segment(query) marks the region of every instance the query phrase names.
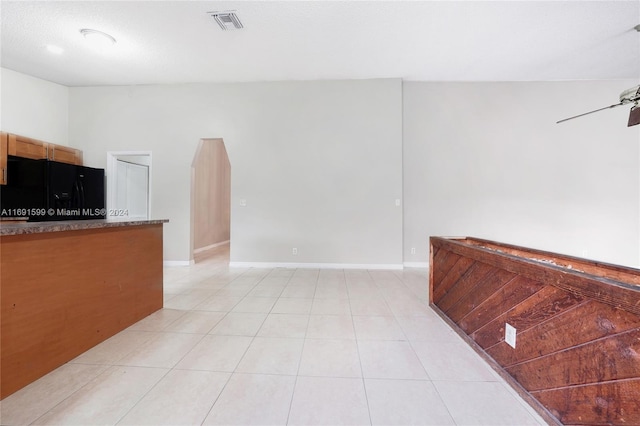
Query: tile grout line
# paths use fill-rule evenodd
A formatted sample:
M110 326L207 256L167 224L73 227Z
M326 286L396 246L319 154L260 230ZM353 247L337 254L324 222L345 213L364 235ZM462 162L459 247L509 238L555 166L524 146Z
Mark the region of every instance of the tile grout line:
M234 376L238 367L246 355L247 352L254 341L256 336L260 329L263 325L267 318L268 314L267 314L262 322L259 327L254 336L250 336L251 340L244 351L242 355L235 366L232 372L229 373L229 376L226 381L220 392L211 405L209 409L203 419L201 423L202 426L213 410L216 404L226 389L228 384ZM231 313L231 310L246 297L246 295L232 307L230 309L227 314ZM251 288L255 288L261 280L260 280ZM251 268L244 272L248 272ZM228 315L225 315L224 319Z
M51 407L28 424L32 425L36 423L36 422L47 414L51 412L69 398L75 394L104 373L109 370L112 366L102 364L105 368L86 382L81 386L76 389Z
M170 372L174 370L176 365L177 365L201 342L209 334L205 333L201 337L185 354L170 367L160 379L137 400L135 404L131 406L127 412L121 416L115 424L117 425L154 389L158 386L158 385ZM181 315L173 321L163 327L160 331L162 332L189 313L194 311L193 307L192 309L186 310L184 314ZM119 359L121 360L124 359L128 354ZM154 340L153 338L151 341L147 342L147 344ZM200 334L198 333L189 333L192 334ZM215 297L215 294L210 297ZM133 349L132 351L129 353L133 353ZM216 326L214 325L212 328Z
M173 369L172 367L165 372L165 374L160 377L157 382L156 382L142 395L138 399L114 424L115 425L119 424L145 397L154 389L158 386L158 385ZM153 368L158 368L156 367L150 367Z
M367 406L367 410L369 418L369 424L372 425L373 419L372 419L370 403L369 402L369 397L367 391L365 377L362 365L359 343L356 332L355 327L355 323L353 319L353 312L351 309L351 299L349 299L349 303L351 312L351 316L352 326L354 330L354 334L360 369L361 376L361 380L364 392L365 399ZM369 273L367 269L367 275Z
M306 337L311 316L310 313L307 317L307 327L305 331L305 335L303 339L303 345L298 363L298 367L296 373L293 387L289 404L289 408L285 425L289 424L291 413L293 406L293 402L298 381L299 374L305 347L307 339ZM316 279L316 283L315 288L317 288L317 282L319 277L319 273ZM315 295L315 289L314 291L314 297Z
M456 426L457 424L447 405L444 401L439 391L433 382L431 378L416 351L404 328L401 324L397 319L397 315L398 316L394 310L391 310L394 318L397 322L406 338L409 345L415 356L416 356L428 379L427 381L431 384L443 406L445 407L449 416ZM388 298L383 295L383 296L386 303Z
M237 367L246 354L248 349L255 339L255 334L251 340L251 341L245 350L242 356L234 368L234 371L230 372L228 377L224 385L215 399L212 403L207 412L203 418L201 424L205 422L207 418L210 414L220 397L223 393L234 374ZM246 295L245 295L227 311L223 317L209 331L209 332L213 330L221 321L225 319L235 306L243 300ZM224 288L230 285L237 279L251 270L251 267L245 271L226 284ZM176 365L190 353L204 338L204 337L209 335L216 336L208 333L190 350L190 351L186 353ZM255 288L261 280L258 280L251 289ZM264 322L264 319L263 322L260 327L261 327ZM266 321L266 315L265 318Z

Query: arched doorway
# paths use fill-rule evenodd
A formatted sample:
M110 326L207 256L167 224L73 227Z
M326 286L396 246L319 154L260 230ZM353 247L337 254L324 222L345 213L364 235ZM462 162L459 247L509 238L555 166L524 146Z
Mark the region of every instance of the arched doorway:
M231 168L226 148L222 139L201 139L196 150L192 164L191 173L191 257L196 263L214 258L218 261L228 262L229 256L230 228L230 188Z

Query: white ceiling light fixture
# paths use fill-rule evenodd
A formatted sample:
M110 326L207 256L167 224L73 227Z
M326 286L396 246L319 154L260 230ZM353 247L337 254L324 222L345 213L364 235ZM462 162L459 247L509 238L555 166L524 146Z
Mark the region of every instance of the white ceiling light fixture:
M208 12L209 15L212 16L221 28L223 30L231 30L242 29L243 25L240 21L237 15L234 11L227 11L223 12Z
M94 47L100 49L105 49L111 47L116 43L116 39L112 36L106 33L97 30L91 29L80 29L80 32L85 39Z
M62 54L64 51L64 49L58 46L54 45L46 45L46 48L50 53L58 55Z

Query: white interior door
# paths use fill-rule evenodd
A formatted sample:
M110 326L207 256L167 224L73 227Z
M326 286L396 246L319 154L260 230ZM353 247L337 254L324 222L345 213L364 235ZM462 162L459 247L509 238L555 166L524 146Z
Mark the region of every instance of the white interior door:
M131 163L118 159L116 165L116 180L115 203L114 209L120 218L141 219L147 219L149 211L148 201L149 197L149 167L145 165Z

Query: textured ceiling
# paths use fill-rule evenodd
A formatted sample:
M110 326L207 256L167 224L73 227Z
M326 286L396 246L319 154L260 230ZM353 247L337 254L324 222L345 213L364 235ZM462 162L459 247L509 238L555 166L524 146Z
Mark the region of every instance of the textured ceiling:
M350 1L228 2L206 1L2 1L0 5L1 23L1 59L3 67L69 86L238 81L388 78L429 81L500 81L640 78L640 33L633 29L640 21L640 1L505 1L491 2L469 1ZM117 44L107 52L92 51L79 34L80 28L91 28L109 33L117 39ZM245 28L238 31L222 31L206 11L236 10ZM53 55L45 49L46 44L54 44L66 49L62 55Z

